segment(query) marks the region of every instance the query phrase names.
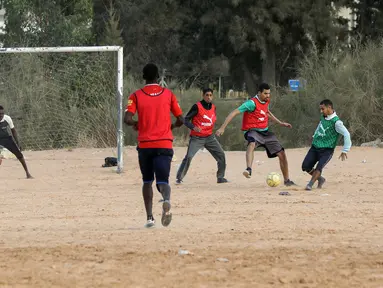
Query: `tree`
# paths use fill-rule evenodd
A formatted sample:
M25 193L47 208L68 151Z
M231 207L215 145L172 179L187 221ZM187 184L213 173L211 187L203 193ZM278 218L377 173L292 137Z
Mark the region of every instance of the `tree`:
M365 43L369 40L375 40L383 36L383 0L361 0L357 1L353 0L347 0L346 5L348 7L352 10L355 17L355 26L353 29L352 34L362 40L362 43Z
M92 21L92 0L79 0L75 1L65 0L9 0L4 3L6 21L5 36L4 42L6 47L17 46L70 46L83 45L92 42L92 31L89 29Z

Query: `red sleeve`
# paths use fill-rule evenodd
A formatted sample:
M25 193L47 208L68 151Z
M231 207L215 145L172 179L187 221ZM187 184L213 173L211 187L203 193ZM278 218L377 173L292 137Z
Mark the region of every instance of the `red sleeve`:
M134 114L136 113L137 109L136 96L135 94L131 94L129 97L127 105L125 110L126 112L130 112Z
M181 107L180 107L176 97L172 92L171 105L171 110L172 114L176 117L178 117L182 115L182 111Z

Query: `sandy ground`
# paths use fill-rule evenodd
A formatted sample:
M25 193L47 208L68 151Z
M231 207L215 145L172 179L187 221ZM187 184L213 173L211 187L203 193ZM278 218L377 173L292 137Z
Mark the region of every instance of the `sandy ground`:
M141 194L141 185L136 152L131 146L125 149L125 172L121 175L116 174L114 168L100 168L104 157L113 155L111 150L90 150L25 152L34 180L26 180L17 160L5 159L0 167L0 287L383 287L383 202L382 165L383 149L365 148L353 148L346 163L334 157L324 172L328 182L323 190L302 191L309 178L299 168L307 149L287 150L292 178L300 187L294 189L282 187L270 188L265 184L267 172L279 171L278 160L269 160L263 151L255 152L254 178L246 180L242 175L244 164L244 152L227 152L227 178L233 182L226 184L215 184L216 163L209 153L198 153L182 186L173 186L173 221L167 229L160 225L161 206L159 193L155 193L155 213L157 228L149 230L143 228L146 219ZM171 179L174 184L176 171L186 149L176 148L177 161L173 162ZM191 251L189 255L178 255L180 249ZM279 196L280 191L289 191L292 196Z

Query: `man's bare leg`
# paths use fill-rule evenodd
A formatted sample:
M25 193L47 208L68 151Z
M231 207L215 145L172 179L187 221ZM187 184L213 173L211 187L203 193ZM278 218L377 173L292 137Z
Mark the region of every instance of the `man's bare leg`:
M320 175L323 174L319 171L314 169L308 173L313 176L308 184L307 183L306 190L310 191L315 182L318 181L318 188L321 189L326 180L325 178Z
M24 158L25 157L19 159L19 160L23 167L25 171L27 179L33 179L33 178L29 172L26 162Z
M279 157L280 168L283 175L284 180L284 184L287 186L291 186L296 184L295 183L289 179L289 174L287 157L284 150L283 150L278 153L277 152L278 159Z
M284 151L282 151L277 154L277 155L279 159L280 167L282 173L284 178L284 181L287 181L289 178L288 164L286 155Z
M148 182L143 184L142 191L145 207L146 212L147 216L147 224L144 226L147 228L153 227L155 223L152 211L153 201L153 193L152 182Z
M243 174L246 178L251 178L252 172L252 166L254 158L254 151L256 147L256 143L254 142L250 142L247 147L246 154L246 163L247 167Z

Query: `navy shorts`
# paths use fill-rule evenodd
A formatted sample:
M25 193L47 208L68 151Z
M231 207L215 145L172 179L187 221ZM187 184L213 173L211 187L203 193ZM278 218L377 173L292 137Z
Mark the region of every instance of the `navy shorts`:
M139 164L142 176L143 182L146 183L152 183L156 178L156 184L168 184L172 160L174 152L173 149L157 148L137 148L138 154Z
M17 159L22 159L23 157L23 155L17 144L15 142L12 136L7 138L0 138L0 146L2 146L8 150L15 155Z
M316 171L322 172L323 169L331 159L333 155L334 151L334 149L330 148L317 148L313 146L309 149L309 150L302 164L302 170L307 172L310 173L314 168L315 164L317 164L315 168Z

